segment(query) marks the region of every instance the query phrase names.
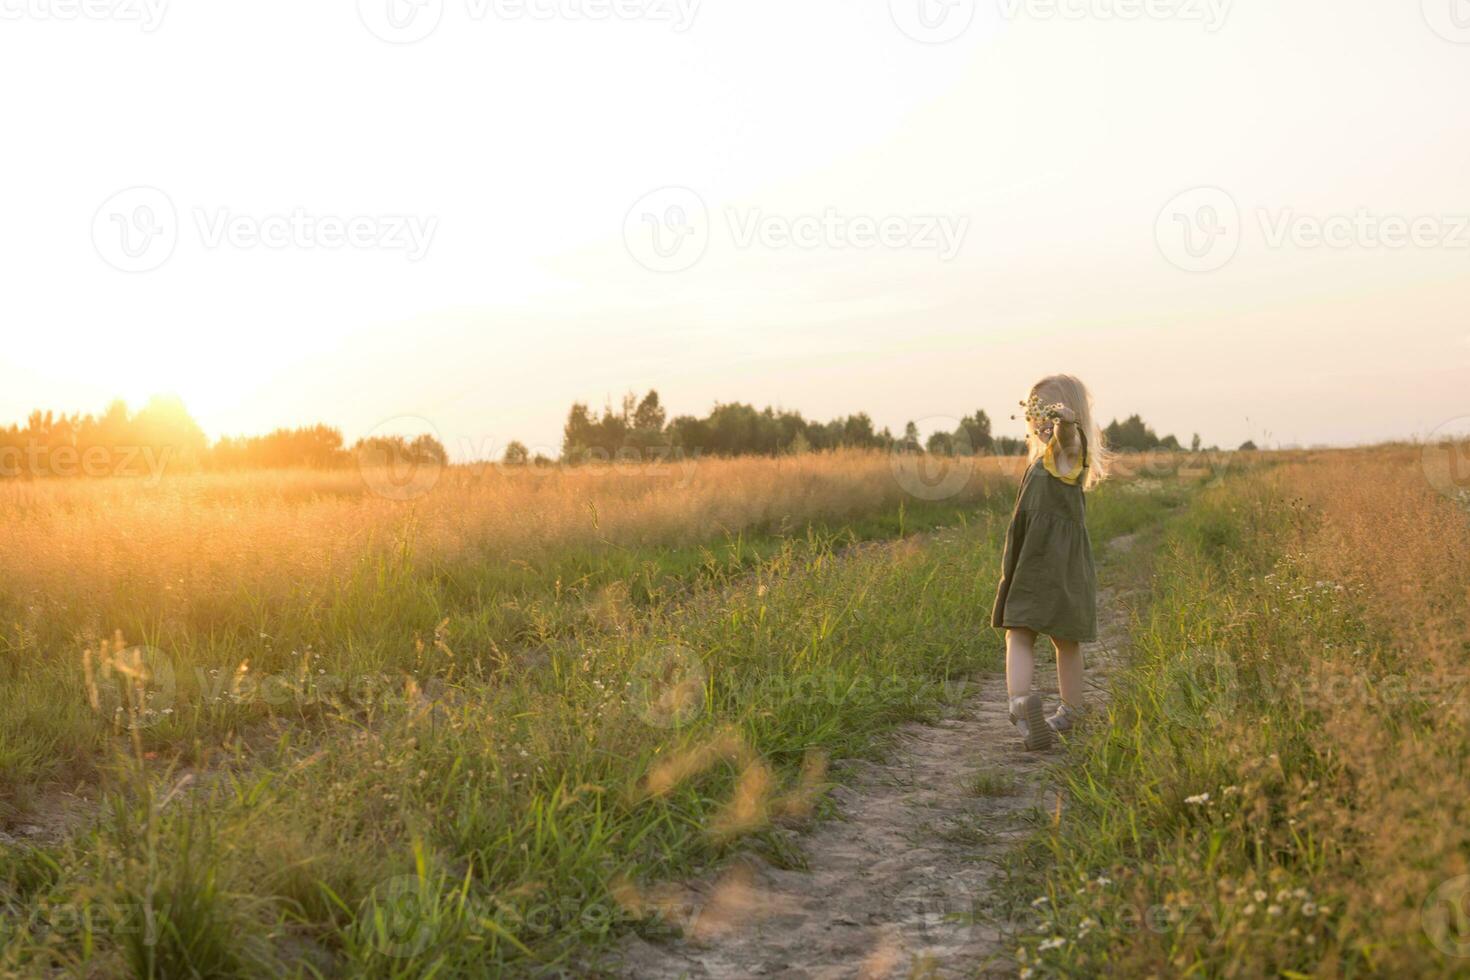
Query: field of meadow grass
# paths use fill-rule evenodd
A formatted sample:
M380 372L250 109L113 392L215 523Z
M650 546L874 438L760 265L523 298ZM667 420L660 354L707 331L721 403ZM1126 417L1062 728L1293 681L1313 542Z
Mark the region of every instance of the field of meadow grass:
M934 717L966 692L965 679L1001 667L1001 636L987 626L1002 537L1013 501L1016 461L984 460L954 493L929 503L887 456L852 454L704 462L688 473L447 471L428 494L406 501L385 498L346 473L0 485L0 971L98 976L584 974L630 929L656 937L665 886L752 849L779 867L802 867L798 830L829 808L829 760L881 753L885 734L902 722ZM1100 901L1175 901L1216 857L1244 839L1222 822L1240 818L1266 836L1255 872L1231 868L1233 886L1307 891L1321 929L1382 917L1342 888L1286 877L1286 840L1321 862L1369 857L1352 834L1380 825L1387 813L1339 812L1330 845L1268 767L1311 750L1331 761L1310 791L1360 784L1347 759L1378 757L1366 728L1337 749L1306 725L1350 726L1349 705L1305 700L1285 732L1248 720L1247 669L1218 665L1233 686L1222 706L1207 667L1273 637L1297 650L1311 631L1275 620L1252 634L1241 622L1252 593L1227 576L1276 571L1334 582L1290 602L1356 602L1375 584L1306 569L1307 536L1345 475L1408 480L1393 456L1286 455L1122 467L1122 476L1089 498L1089 524L1108 561L1108 541L1128 534L1146 542L1107 566L1144 582L1137 671L1113 707L1114 725L1072 748L1062 820L1029 850L1016 879L1049 896L1044 934L1022 940L1027 965L1089 973L1101 962L1172 972L1180 955L1218 966L1244 955L1222 938L1180 930L1190 943L1145 928L1120 938L1074 883L1085 872ZM1424 952L1288 934L1302 928L1304 899L1268 917L1294 964ZM1428 794L1450 794L1448 742L1417 750L1441 761ZM1265 756L1225 769L1236 724ZM1262 800L1281 831L1232 801ZM1277 963L1258 935L1243 940L1258 960ZM1387 868L1407 874L1388 849L1362 881ZM1460 812L1421 796L1424 816ZM1148 585L1144 553L1163 539ZM1304 686L1274 692L1270 713Z
M1417 446L1315 454L1229 474L1155 531L1162 538L1136 600L1132 661L1118 677L1108 715L1073 743L1057 773L1064 786L1063 802L1018 861L1017 907L1033 924L1016 953L1026 976L1470 976L1470 594L1470 526L1462 495L1435 491Z
M145 976L347 973L398 976L564 967L643 917L641 891L717 858L738 839L753 839L779 860L799 860L770 820L804 820L816 805L827 756L861 753L885 727L933 712L965 673L995 664L997 645L983 622L1012 483L998 461L984 461L960 491L935 504L915 499L886 456L847 454L785 460L705 461L692 471L446 472L431 492L409 502L385 498L342 473L0 486L5 580L0 602L0 780L4 827L34 832L21 843L10 833L0 866L2 968Z

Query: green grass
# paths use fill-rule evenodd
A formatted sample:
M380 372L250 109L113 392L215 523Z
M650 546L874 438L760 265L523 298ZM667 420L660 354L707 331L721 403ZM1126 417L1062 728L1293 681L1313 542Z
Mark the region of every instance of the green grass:
M1357 703L1313 685L1314 661L1353 657L1341 670L1371 692L1412 667L1413 652L1363 614L1375 597L1318 577L1299 550L1324 532L1321 517L1257 474L1244 474L1200 493L1170 519L1132 629L1132 661L1116 677L1106 724L1091 726L1071 743L1066 765L1057 770L1065 798L1061 823L1041 830L1020 857L1013 910L1027 926L1018 938L1028 975L1354 976L1470 975L1470 963L1434 947L1418 915L1423 892L1386 893L1380 868L1422 865L1428 882L1454 874L1453 860L1434 869L1428 847L1397 852L1389 841L1433 840L1443 855L1456 847L1439 829L1451 816L1437 787L1412 788L1414 776L1367 757L1360 769L1342 738L1356 727L1430 758L1460 753L1459 737L1434 745L1435 707L1417 697ZM1367 835L1355 823L1365 794L1388 812Z
M9 915L0 926L0 968L25 972L48 968L152 976L336 972L369 977L580 969L629 928L659 929L627 901L628 891L687 876L745 846L792 865L802 860L781 828L811 819L827 758L868 754L897 723L935 716L967 674L999 666L1000 639L986 626L1005 519L997 507L977 515L938 509L858 523L838 533L750 539L659 559L644 591L621 595L605 614L563 611L627 571L627 556L581 572L578 589L542 592L517 605L536 642L507 650L502 621L476 611L473 590L451 574L413 586L386 578L373 615L388 614L389 641L327 609L314 629L342 631L338 643L287 675L300 681L278 705L260 696L202 707L181 696L189 717L157 719L120 743L99 825L56 846L9 851L0 861ZM313 669L395 677L369 698L313 697ZM852 544L963 521L937 537L853 549ZM648 778L683 762L689 770L660 787ZM252 674L292 664L263 658ZM210 747L208 736L241 732Z
M161 622L121 609L105 628L119 630L127 643L146 646L155 670L169 680L154 685L155 711L144 731L145 748L195 766L205 762L200 752L235 734L286 716L295 724L324 726L338 703L375 695L405 674L454 681L466 676L484 681L588 630L683 599L701 588L734 581L790 549L828 550L922 533L964 521L976 508L946 503L913 503L839 523L754 528L689 546L621 546L593 540L530 561L504 562L477 555L423 569L414 560L411 540L318 595L305 590L273 605L246 593L195 600L185 621ZM6 799L25 806L41 783L91 781L114 741L114 729L88 708L77 633L93 614L70 620L62 609L46 628L29 632L0 630L0 818L7 815ZM230 697L230 681L242 662L257 677L276 678L279 697ZM0 623L27 618L0 608ZM433 645L437 634L459 657Z
M999 797L1015 795L1020 790L1020 782L1015 775L1004 770L986 769L973 774L965 787L973 795L983 797Z

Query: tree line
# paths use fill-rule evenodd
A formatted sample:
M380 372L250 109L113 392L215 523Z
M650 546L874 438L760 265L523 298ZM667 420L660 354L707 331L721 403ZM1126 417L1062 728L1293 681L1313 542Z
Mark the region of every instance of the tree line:
M444 445L431 435L366 437L347 446L339 429L323 424L280 429L258 436L225 437L211 443L178 399L158 397L134 413L117 400L100 415L33 412L24 423L0 429L0 476L155 475L165 467L180 471L226 471L293 468L333 468L368 463L449 463ZM846 448L951 455L1019 455L1025 451L1024 439L994 433L988 413L980 409L921 440L917 424L911 421L898 437L862 412L824 421L808 419L796 411L737 402L716 404L706 416L668 415L655 389L640 398L631 393L595 414L585 402L572 405L563 430L562 463L582 463L672 453L694 456L786 455ZM1108 424L1104 436L1111 447L1122 452L1183 449L1173 434L1160 437L1136 414ZM549 465L554 461L513 440L501 460L508 465ZM1200 438L1195 434L1190 449L1200 451Z
M655 449L719 456L763 455L772 456L843 448L970 455L1012 455L1024 451L1023 439L993 435L989 416L983 409L961 419L952 431L936 431L921 443L917 422L908 422L902 436L895 436L888 428L877 429L869 415L861 412L823 422L805 418L800 412L737 402L716 404L707 416L682 415L669 419L655 389L640 398L630 392L617 406L607 405L598 416L584 402L572 405L563 430L562 460L568 462L618 458Z
M324 424L295 428L282 428L259 436L223 437L212 444L178 399L158 396L134 413L121 401L114 401L102 415L32 412L25 422L0 429L0 477L39 476L157 476L165 467L172 471L224 471L290 468L336 468L364 462L449 462L445 447L431 435L367 437L347 446L340 431Z

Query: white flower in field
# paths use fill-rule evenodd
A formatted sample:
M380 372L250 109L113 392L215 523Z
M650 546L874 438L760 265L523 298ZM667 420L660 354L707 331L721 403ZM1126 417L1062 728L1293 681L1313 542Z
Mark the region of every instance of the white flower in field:
M1248 916L1253 915L1257 907L1253 902L1243 907L1242 911L1243 915Z
M1110 879L1105 876L1099 876L1096 880L1096 884L1104 887L1112 883L1111 879Z
M1046 896L1040 896L1030 903L1033 908L1039 908L1049 902L1049 898Z
M1038 950L1043 952L1060 948L1066 944L1067 940L1059 936L1054 936L1041 942L1038 946Z
M1308 901L1303 903L1301 910L1303 915L1307 917L1313 917L1317 914L1318 908L1315 903Z
M1033 970L1029 967L1022 967L1020 970L1018 975L1021 980L1029 980L1029 978L1033 976Z
M1232 796L1237 794L1240 792L1240 788L1235 785L1224 787L1223 795L1228 796Z
M1280 889L1275 897L1276 902L1282 904L1289 902L1292 896L1290 891L1286 889Z
M1272 916L1273 917L1281 915L1283 910L1279 905L1271 904L1266 911L1268 916Z
M1258 889L1253 893L1253 897L1256 902L1264 902L1269 897L1267 892Z
M1207 805L1210 800L1210 795L1207 791L1200 794L1192 796L1186 798L1184 802L1189 805Z

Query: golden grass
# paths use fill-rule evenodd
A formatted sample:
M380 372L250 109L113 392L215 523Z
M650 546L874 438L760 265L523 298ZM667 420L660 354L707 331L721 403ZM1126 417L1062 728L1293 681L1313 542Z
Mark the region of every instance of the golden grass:
M370 489L386 482L358 471L285 471L232 475L178 475L155 482L128 479L0 482L0 566L10 570L0 588L0 602L10 598L22 629L64 616L81 636L107 636L119 623L102 618L120 608L147 614L163 625L246 596L256 603L332 586L369 564L406 557L418 570L455 562L525 562L574 547L684 546L751 529L799 529L808 522L841 521L896 506L905 493L887 454L846 452L782 458L716 459L654 465L529 469L451 467L428 492L413 500L388 499ZM1016 460L972 460L973 476L955 496L957 502L979 499L1016 467Z

